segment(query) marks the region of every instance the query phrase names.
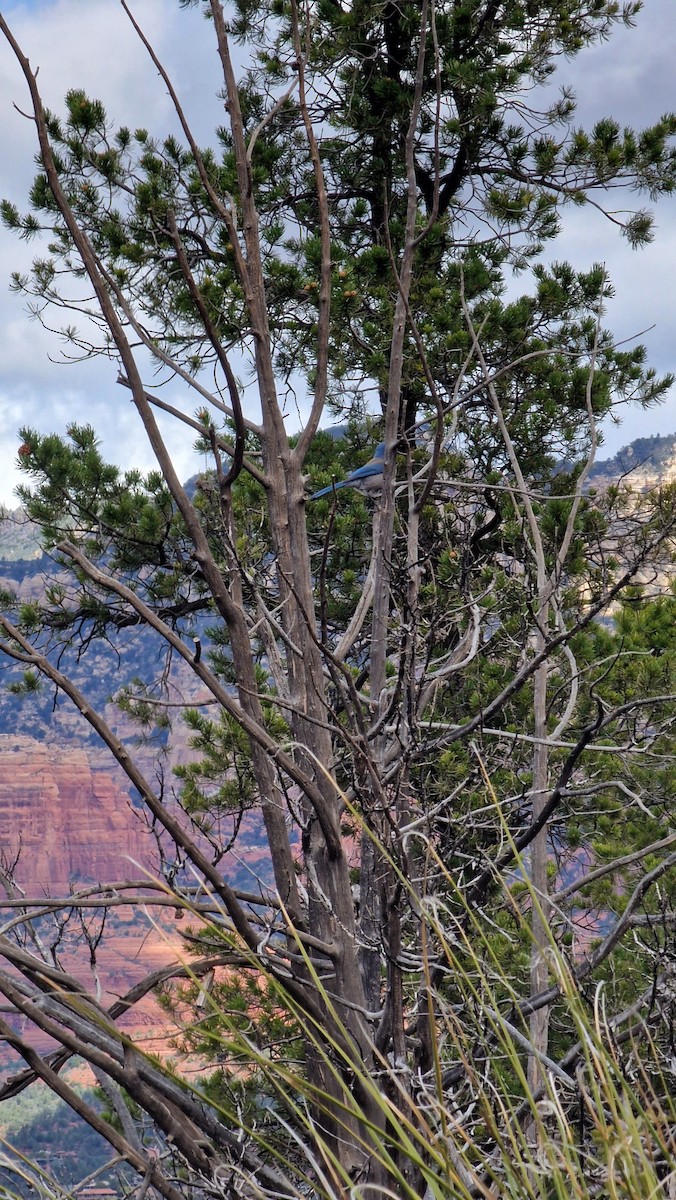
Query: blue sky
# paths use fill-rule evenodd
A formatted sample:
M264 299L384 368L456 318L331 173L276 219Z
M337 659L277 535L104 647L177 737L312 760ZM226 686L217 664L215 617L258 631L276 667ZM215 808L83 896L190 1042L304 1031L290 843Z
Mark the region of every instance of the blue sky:
M117 385L115 364L101 360L65 366L60 342L28 317L23 300L8 293L10 271L27 266L37 249L0 230L0 311L5 335L0 342L0 503L15 505L17 429L23 423L45 430L63 430L70 420L91 421L99 431L107 457L124 465L151 466L128 395ZM30 0L3 7L3 12L33 64L40 67L40 82L47 104L58 111L65 91L77 85L103 100L116 123L142 124L161 135L173 125L169 100L117 0ZM672 283L676 256L676 197L655 206L657 225L655 243L641 251L631 251L609 222L588 210L571 209L566 216L564 234L551 253L583 269L595 261L605 261L616 291L605 320L619 341L641 333L652 365L660 372L676 369L676 292ZM588 124L608 113L624 123L640 127L675 106L676 26L674 0L646 0L634 31L618 30L608 43L587 50L572 62L562 62L556 81L572 83L578 96L580 123ZM198 10L181 11L177 0L135 0L133 10L175 82L199 139L206 142L211 129L223 119L222 104L217 98L220 83L214 46ZM8 47L0 43L0 195L22 206L34 172L32 124L13 107L27 108L25 83ZM640 435L676 432L676 393L662 407L648 413L628 412L621 429L606 429L605 456ZM200 466L183 431L165 431L180 472L186 477ZM165 396L194 410L196 403L171 384ZM617 207L645 206L645 197L617 195ZM527 276L520 277L521 288L528 288Z

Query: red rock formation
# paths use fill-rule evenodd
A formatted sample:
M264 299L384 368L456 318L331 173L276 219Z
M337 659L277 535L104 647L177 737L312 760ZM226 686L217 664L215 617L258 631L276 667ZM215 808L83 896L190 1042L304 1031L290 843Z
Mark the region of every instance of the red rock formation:
M57 747L25 737L0 736L0 836L5 866L19 857L15 872L17 881L32 894L64 895L72 882L98 882L140 877L139 867L150 866L155 846L142 822L133 812L128 795L111 770L101 769L83 749Z
M25 737L0 736L0 852L3 870L9 869L26 898L65 897L77 885L142 878L151 871L156 849L154 839L132 808L121 773L116 779L114 764L102 764L100 755L76 748L61 748ZM96 974L91 970L88 947L83 943L77 915L72 916L58 949L63 966L94 992L100 987L104 1003L110 1003L148 973L182 956L182 948L174 923L165 910L160 911L160 922L135 908L122 907L111 910L96 956ZM167 1045L167 1020L149 997L124 1017L123 1027L135 1036L153 1041L153 1050ZM35 1031L29 1033L23 1020L15 1023L42 1053L52 1047L49 1039ZM7 1069L12 1057L0 1045L0 1067ZM48 942L47 928L44 917L41 932ZM89 917L94 925L100 920L100 912ZM5 910L4 918L15 915Z

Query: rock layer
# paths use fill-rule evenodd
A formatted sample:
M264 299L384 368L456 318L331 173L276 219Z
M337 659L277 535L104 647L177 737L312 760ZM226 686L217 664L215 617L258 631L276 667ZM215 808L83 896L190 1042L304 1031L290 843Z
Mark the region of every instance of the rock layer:
M0 736L0 835L4 868L13 867L17 882L35 894L63 895L72 883L101 882L139 876L139 868L150 865L154 844L141 820L133 811L129 796L111 770L102 769L82 748L61 748L25 737Z
M114 764L87 750L38 742L28 737L0 735L0 873L5 875L5 891L32 899L64 897L79 886L145 878L146 871L154 875L155 842L132 805L121 772L117 778ZM93 963L84 940L78 911L72 911L59 936L58 956L65 969L108 1004L149 973L182 956L182 945L169 910L163 909L155 916L136 908L119 907L111 909ZM155 1052L167 1051L172 1029L150 995L125 1016L121 1026ZM43 1054L53 1047L51 1040L16 1017L13 1025ZM50 915L41 916L36 926L43 943L52 945L56 928ZM16 1065L6 1046L0 1046L0 1071L14 1070ZM87 915L86 922L96 940L102 917L100 908ZM2 914L6 918L16 914L13 910Z

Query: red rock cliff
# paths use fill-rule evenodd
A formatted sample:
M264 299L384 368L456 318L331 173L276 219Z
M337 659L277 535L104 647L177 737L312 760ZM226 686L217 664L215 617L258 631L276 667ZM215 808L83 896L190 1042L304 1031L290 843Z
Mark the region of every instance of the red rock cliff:
M131 807L122 773L116 778L114 763L107 763L100 753L38 742L28 737L0 735L0 861L5 869L20 855L13 876L29 898L66 896L72 884L142 878L144 866L152 871L156 843ZM104 1003L109 1003L148 973L182 955L182 945L174 922L164 909L152 918L140 908L113 908L96 954L96 976L91 971L88 949L82 944L76 917L72 919L60 943L59 952L63 966L93 990L100 986ZM167 1050L172 1030L150 996L123 1018L123 1027L158 1053ZM40 1052L53 1048L50 1039L17 1017L15 1025ZM5 1046L0 1045L0 1073L13 1069L14 1059Z
M140 877L139 867L152 862L154 845L144 826L132 810L128 795L112 771L101 767L84 749L62 748L21 737L0 734L0 840L6 865L20 855L15 874L18 882L36 896L43 892L62 896L72 882L97 882Z

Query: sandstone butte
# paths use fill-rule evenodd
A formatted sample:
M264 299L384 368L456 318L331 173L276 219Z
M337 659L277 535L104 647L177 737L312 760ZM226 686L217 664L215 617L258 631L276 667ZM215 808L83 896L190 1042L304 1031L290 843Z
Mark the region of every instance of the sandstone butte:
M67 896L73 888L84 885L143 878L146 870L151 872L156 855L156 844L132 806L122 777L116 779L114 765L88 750L43 743L24 736L0 735L0 875L10 868L22 895L32 899ZM167 909L163 909L157 927L144 912L122 906L113 910L97 953L97 972L105 1002L110 1002L151 971L183 956L181 943ZM170 1035L166 1018L149 998L124 1017L124 1029L137 1035L146 1049L157 1053ZM77 945L77 918L73 918L63 946L63 966L89 987L95 987L87 948ZM30 1039L41 1052L49 1049L49 1041L38 1034ZM3 910L1 926L16 913L12 910ZM8 1065L8 1058L0 1046L0 1066ZM42 924L43 937L49 942L48 929Z

